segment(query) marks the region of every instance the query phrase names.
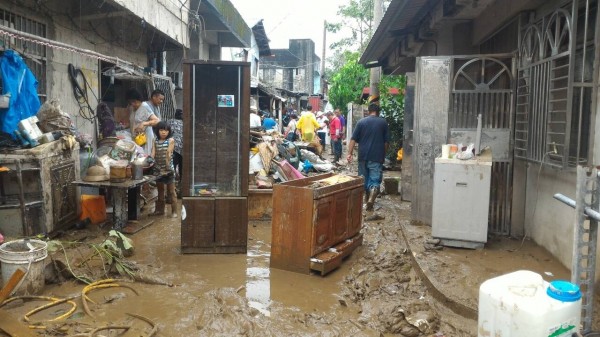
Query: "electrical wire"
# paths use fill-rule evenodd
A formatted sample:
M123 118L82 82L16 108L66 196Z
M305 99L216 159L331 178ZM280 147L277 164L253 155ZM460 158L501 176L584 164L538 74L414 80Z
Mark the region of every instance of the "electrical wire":
M74 64L68 64L68 75L73 88L73 93L76 100L79 106L79 115L86 120L93 123L96 117L95 112L91 107L89 103L87 92L88 92L88 83L83 72L79 68L75 68ZM79 75L83 80L83 88L78 79Z

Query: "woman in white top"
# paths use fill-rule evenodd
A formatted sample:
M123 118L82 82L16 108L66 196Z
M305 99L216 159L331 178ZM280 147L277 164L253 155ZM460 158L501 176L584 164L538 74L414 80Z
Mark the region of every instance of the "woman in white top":
M290 120L285 130L286 134L286 139L287 139L292 142L297 140L297 136L296 132L297 128L297 116L295 113L291 113L290 116Z
M136 88L131 88L126 93L126 98L133 111L130 115L130 127L133 139L139 132L144 132L146 135L146 143L142 146L146 154L150 155L153 147L155 136L152 127L158 124L160 120L154 113L152 109L147 102L144 102L141 94Z

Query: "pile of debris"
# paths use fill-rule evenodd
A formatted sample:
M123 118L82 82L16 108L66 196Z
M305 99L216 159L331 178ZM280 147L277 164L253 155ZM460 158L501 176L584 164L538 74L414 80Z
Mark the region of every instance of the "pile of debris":
M251 147L250 152L249 163L250 185L260 189L271 189L274 183L285 182L291 180L299 179L312 174L329 172L336 169L335 165L322 157L324 150L318 139L309 143L300 141L292 142L288 140L280 133L275 130L262 131L254 129L250 131L250 143Z

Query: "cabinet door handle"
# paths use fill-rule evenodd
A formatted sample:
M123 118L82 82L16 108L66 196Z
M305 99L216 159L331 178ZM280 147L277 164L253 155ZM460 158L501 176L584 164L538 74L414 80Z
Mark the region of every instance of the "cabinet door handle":
M465 182L457 182L456 185L456 187L467 187L467 183Z

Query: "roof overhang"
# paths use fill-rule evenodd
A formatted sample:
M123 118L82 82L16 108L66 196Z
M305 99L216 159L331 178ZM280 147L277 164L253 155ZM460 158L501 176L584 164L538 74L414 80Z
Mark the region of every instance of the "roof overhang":
M217 32L219 36L219 42L222 47L229 47L250 48L252 32L242 17L229 0L197 0L192 2L192 8L198 5L198 14L202 16L205 25L204 30L211 32Z
M409 71L414 71L414 57L438 55L438 44L444 45L443 55L477 53L481 44L516 18L522 13L536 9L545 4L548 0L450 0L446 1L432 0L392 0L387 9L385 14L358 62L367 68L374 67L382 67L384 74L399 74ZM454 28L458 25L462 25L461 29L455 33ZM508 53L514 50L504 50L497 53ZM429 48L422 48L427 43L431 43ZM444 43L451 39L450 43Z
M139 40L135 42L138 50L143 46L147 52L160 52L165 51L180 50L183 45L183 43L157 27L148 22L125 4L115 0L108 0L100 6L87 6L80 10L78 17L72 19L73 23L76 23L85 27L92 27L92 30L98 35L111 33L111 29L117 31L127 31L128 36L134 36ZM103 30L108 28L108 33Z
M392 0L387 9L385 14L373 36L358 62L368 67L375 67L380 66L389 48L396 45L398 39L409 34L418 28L423 18L428 12L435 0Z
M252 31L254 35L259 51L259 56L271 56L271 50L269 45L269 41L263 24L263 20L260 20L257 24L252 27Z

